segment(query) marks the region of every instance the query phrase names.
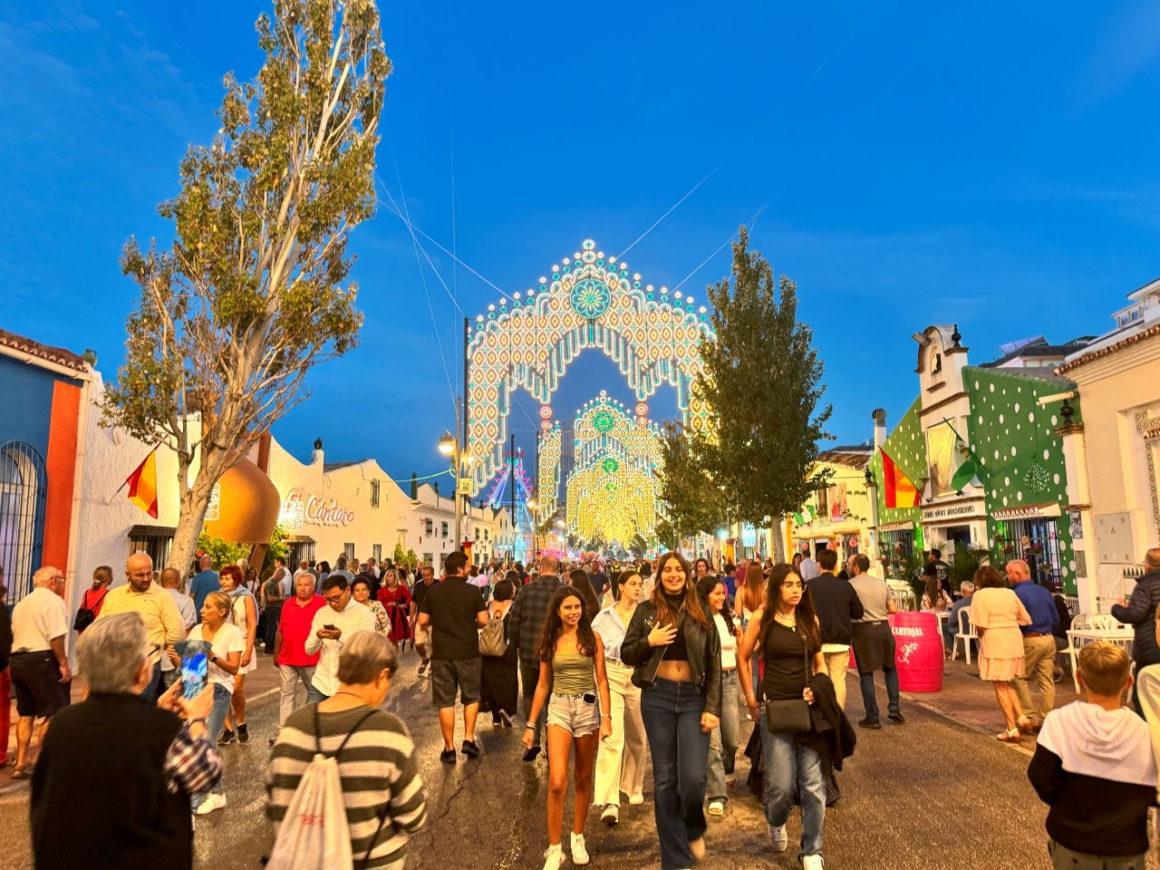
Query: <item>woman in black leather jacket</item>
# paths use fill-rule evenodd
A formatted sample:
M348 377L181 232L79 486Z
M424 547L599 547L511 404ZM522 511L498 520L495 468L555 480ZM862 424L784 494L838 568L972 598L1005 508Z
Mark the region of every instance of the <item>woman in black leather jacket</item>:
M720 640L715 627L702 607L689 566L681 555L669 552L658 558L656 573L657 581L650 599L640 604L632 617L621 648L622 661L635 668L632 681L642 689L641 712L647 734L654 773L655 817L660 841L662 870L683 870L704 857L706 820L703 809L707 776L707 759L711 732L719 725L721 710L721 679Z

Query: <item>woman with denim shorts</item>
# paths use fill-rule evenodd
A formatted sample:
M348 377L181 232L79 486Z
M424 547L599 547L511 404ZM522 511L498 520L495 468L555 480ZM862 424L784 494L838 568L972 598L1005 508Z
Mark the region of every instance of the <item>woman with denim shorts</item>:
M594 632L586 615L583 601L575 589L563 585L553 596L541 638L539 678L527 720L535 724L547 702L547 737L549 780L547 811L549 847L545 853L544 870L559 870L563 860L562 839L564 804L568 781L568 761L575 744L573 827L571 837L571 860L574 865L587 865L589 861L583 833L593 789L594 762L599 740L608 738L612 733L610 697L602 642ZM534 741L534 724L529 724L523 736L524 746L530 750Z
M738 654L738 672L748 711L760 730L765 763L765 813L772 850L783 853L789 845L785 826L797 792L802 806L801 848L798 856L804 870L821 870L826 791L822 757L804 741L813 729L792 733L782 730L772 731L767 717L759 712L759 696L767 702L804 700L808 706L816 701L809 683L813 675L824 669L820 628L809 592L804 589L802 578L790 564L775 564L769 575L764 606L755 613L741 641ZM750 658L757 655L763 663L762 683L755 688L749 672Z

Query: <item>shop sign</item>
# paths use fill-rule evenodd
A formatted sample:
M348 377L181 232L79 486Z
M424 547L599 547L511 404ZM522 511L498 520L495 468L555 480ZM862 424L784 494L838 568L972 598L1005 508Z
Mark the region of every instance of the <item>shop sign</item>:
M945 520L966 518L968 519L983 518L982 506L977 503L952 505L922 508L922 522L927 523Z
M305 498L300 490L294 490L282 506L281 517L287 530L300 529L304 523L327 526L348 526L355 520L355 512L340 505L335 498L327 499L312 495Z

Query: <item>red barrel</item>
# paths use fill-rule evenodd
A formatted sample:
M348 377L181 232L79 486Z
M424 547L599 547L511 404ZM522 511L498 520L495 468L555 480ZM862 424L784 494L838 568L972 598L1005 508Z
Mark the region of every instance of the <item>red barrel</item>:
M939 692L942 688L944 657L944 646L937 617L932 612L899 612L889 615L889 621L896 643L896 666L898 670L900 690L921 693Z

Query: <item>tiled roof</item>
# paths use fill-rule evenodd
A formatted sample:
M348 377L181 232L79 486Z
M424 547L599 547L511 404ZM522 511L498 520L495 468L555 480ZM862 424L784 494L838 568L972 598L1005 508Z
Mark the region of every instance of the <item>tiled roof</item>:
M0 328L0 345L22 352L46 361L84 373L88 371L88 366L83 358L65 349L50 346Z
M1160 335L1160 323L1157 323L1118 342L1082 355L1056 368L1055 372L1060 375L1075 369L1088 363L1106 356L1131 345L1141 340Z

